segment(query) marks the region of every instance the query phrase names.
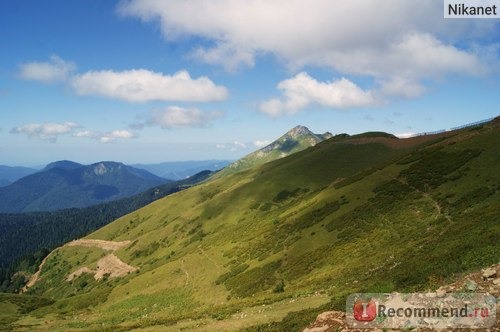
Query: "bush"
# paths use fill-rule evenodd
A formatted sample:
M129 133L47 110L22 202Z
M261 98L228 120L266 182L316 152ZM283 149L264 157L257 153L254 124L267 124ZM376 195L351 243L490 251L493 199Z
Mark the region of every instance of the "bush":
M284 292L285 288L285 285L283 279L280 279L276 284L273 290L274 293L280 293Z

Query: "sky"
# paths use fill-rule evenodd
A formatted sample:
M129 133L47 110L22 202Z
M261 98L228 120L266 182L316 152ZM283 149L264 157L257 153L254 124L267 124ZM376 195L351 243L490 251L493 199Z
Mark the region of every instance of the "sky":
M0 5L0 165L37 166L64 159L85 163L109 160L131 163L153 163L169 161L219 159L235 160L267 144L297 125L306 125L311 131L354 134L369 131L383 131L402 136L415 133L447 129L499 115L500 89L500 21L496 19L443 19L443 1L437 0L147 0L104 1L92 0L1 0Z

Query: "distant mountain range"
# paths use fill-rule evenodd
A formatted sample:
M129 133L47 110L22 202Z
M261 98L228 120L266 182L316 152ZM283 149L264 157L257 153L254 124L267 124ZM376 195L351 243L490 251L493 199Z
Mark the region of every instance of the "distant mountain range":
M331 133L327 132L323 134L315 134L306 127L300 125L293 128L272 143L258 150L253 152L242 158L232 163L227 167L216 175L218 177L228 174L234 173L259 165L278 159L282 158L315 145L334 136Z
M177 180L185 179L204 170L215 171L223 168L230 164L230 161L224 160L204 160L202 161L190 161L168 162L153 164L134 164L130 166L146 170L153 174L166 179Z
M34 173L38 171L37 169L17 166L13 167L9 166L0 165L0 187L6 186L16 181L21 178Z
M33 256L37 256L38 252L54 248L67 242L85 235L128 213L137 210L150 203L171 194L185 189L208 178L213 173L209 171L203 171L183 180L175 181L151 188L136 195L83 208L74 208L48 212L34 212L14 214L0 214L0 266L0 292L5 291L7 285L3 284L2 275L6 270L11 270L11 264L22 257L30 263ZM24 266L26 262L18 261L19 266Z
M301 331L325 311L344 310L347 296L354 293L404 293L421 290L448 292L479 288L486 272L499 259L500 174L497 170L499 162L500 117L487 123L458 130L400 139L386 133L372 132L352 136L340 134L294 154L224 177L213 177L200 184L165 197L110 223L84 238L59 247L46 257L38 273L33 276L26 294L0 294L4 330L21 330L28 326L30 330L130 330L134 329L204 331L242 330L249 331ZM304 135L315 141L304 128L296 128L279 144L269 146L267 153L287 151L287 141ZM483 273L452 290L443 288L449 281L483 269ZM495 286L500 268L487 273L492 282L483 289L498 297L499 288ZM498 321L490 330L500 331ZM14 274L18 279L26 275L20 272ZM339 325L327 327L334 331Z
M11 184L0 189L0 212L9 213L40 211L50 211L74 207L84 207L135 195L152 187L170 182L145 170L136 168L115 162L100 162L88 166L69 161L59 161L47 165L43 170L22 178Z

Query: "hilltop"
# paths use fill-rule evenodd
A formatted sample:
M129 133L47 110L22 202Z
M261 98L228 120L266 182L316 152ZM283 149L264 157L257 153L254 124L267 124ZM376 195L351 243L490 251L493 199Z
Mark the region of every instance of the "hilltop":
M168 182L168 180L158 177L144 170L127 166L121 163L105 161L86 166L69 161L59 161L47 165L42 171L26 176L7 186L0 189L0 212L7 213L42 211L51 211L68 208L79 208L135 195L148 189Z
M264 147L247 155L244 157L232 163L216 175L219 177L237 172L275 160L282 158L315 145L324 140L331 138L332 134L328 132L321 134L314 134L305 126L298 125L286 133L276 140Z
M33 168L24 167L16 166L15 167L0 165L0 188L8 185L23 177L37 172L37 170Z
M230 330L263 331L299 331L313 322L318 314L331 310L344 311L345 297L354 292L408 292L435 289L448 284L462 274L497 264L500 256L498 212L500 208L500 184L498 142L500 134L500 120L471 128L405 139L378 134L333 137L301 151L265 164L214 179L156 201L105 226L75 245L59 247L48 256L36 282L24 295L5 299L3 308L12 314L4 315L8 328L78 330L101 329L127 329L210 331ZM114 259L102 260L111 254L128 267L129 273L117 276L113 267L122 265ZM114 249L105 249L92 243L104 243ZM101 276L98 271L110 271Z

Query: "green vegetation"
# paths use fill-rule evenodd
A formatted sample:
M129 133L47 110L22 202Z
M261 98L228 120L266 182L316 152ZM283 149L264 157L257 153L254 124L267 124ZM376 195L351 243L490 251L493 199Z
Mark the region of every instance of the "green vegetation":
M86 166L68 161L60 161L48 165L45 169L20 179L7 187L0 187L0 211L4 213L16 213L42 211L52 211L69 208L81 208L136 195L151 188L165 184L171 181L156 176L144 170L135 168L114 162L101 162Z
M226 176L224 175L232 174L284 157L303 150L315 145L320 142L330 138L332 135L328 132L324 134L313 134L308 128L301 126L297 126L267 146L263 148L251 153L226 167L217 174L216 177Z
M24 314L8 314L9 326L14 329L29 325L32 330L124 330L131 329L209 331L300 331L322 311L343 310L346 296L354 292L406 292L433 289L451 281L458 275L497 263L500 256L498 212L500 208L500 184L498 140L500 132L499 122L492 122L475 131L465 130L432 136L401 140L376 133L354 137L335 137L287 157L237 173L215 178L156 201L97 230L88 238L115 241L131 240L129 245L113 253L123 261L140 269L121 277L96 280L89 274L83 274L71 281L66 281L69 274L83 267L94 268L106 252L99 248L62 247L50 255L40 275L40 281L27 292L29 296L52 298L54 302ZM17 308L10 302L5 304L5 311L13 313Z
M26 280L23 274L17 272L34 273L42 260L51 250L67 242L84 236L118 218L142 207L156 200L186 188L207 178L212 172L202 172L185 180L173 182L157 187L148 190L135 196L90 207L79 209L70 209L51 212L41 212L21 214L0 214L0 271L0 291L9 292L16 292L21 289Z

